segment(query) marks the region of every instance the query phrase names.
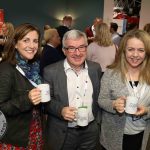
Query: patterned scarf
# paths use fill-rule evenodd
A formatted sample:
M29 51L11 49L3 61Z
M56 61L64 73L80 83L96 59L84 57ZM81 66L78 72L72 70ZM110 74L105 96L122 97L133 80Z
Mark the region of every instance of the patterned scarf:
M36 61L32 63L27 63L29 62L25 60L19 55L21 54L16 53L16 58L18 63L17 65L24 71L26 78L32 81L38 85L39 84L41 84L41 78L39 74L40 71L39 66L39 61Z

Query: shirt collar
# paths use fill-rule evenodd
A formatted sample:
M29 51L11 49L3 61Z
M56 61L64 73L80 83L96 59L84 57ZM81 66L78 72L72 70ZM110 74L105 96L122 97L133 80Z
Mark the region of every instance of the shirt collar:
M91 28L94 36L94 38L96 34L94 25L92 25L92 28Z
M64 68L65 72L66 72L71 69L72 71L73 69L68 62L66 58L64 61ZM86 69L87 71L88 67L86 60L85 60L83 69Z
M48 43L46 44L50 46L54 48L55 48L52 44Z
M93 29L95 31L94 25L93 24L91 28L93 32Z

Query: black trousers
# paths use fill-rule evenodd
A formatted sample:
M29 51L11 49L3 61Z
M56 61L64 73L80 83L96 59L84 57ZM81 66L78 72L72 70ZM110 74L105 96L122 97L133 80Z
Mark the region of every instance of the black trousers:
M89 125L85 127L69 128L68 129L64 144L61 150L96 150L97 143L99 142L99 127L96 121L94 121L89 124Z
M144 132L140 132L140 133L133 135L128 135L124 134L123 139L123 150L140 150L141 148L142 143L143 135Z
M143 137L143 133L145 132L141 132L141 133L133 135L128 135L124 134L123 139L123 149L121 150L141 150L142 141ZM101 150L107 150L102 146Z

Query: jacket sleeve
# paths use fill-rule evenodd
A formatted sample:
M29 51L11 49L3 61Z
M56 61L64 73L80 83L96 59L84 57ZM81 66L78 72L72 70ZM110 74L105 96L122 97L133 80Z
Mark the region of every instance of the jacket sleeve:
M9 65L5 65L1 64L0 67L0 110L6 115L10 116L14 116L20 113L20 112L24 112L29 111L32 107L33 106L28 97L28 91L23 89L22 85L23 86L19 80L20 79L16 79L15 72L15 68L10 67ZM18 84L20 88L16 88L16 85Z
M112 76L110 72L108 71L106 71L103 76L101 82L100 94L98 100L99 106L106 111L110 113L116 114L116 112L113 108L113 104L112 106L113 100L111 100L111 96L109 95L111 95L110 90L111 92L110 86L111 88L110 82L111 76Z
M57 70L53 69L50 69L46 67L46 69L44 69L44 73L43 75L45 82L49 83L50 85L50 90L51 98L50 102L46 103L45 105L45 109L46 113L47 113L60 119L64 119L63 118L61 114L61 112L63 108L64 107L67 105L63 104L63 102L58 95L59 94L56 94L57 89L56 91L55 88L58 85L54 85L54 82L52 81L56 80L55 81L57 80L54 72ZM54 77L55 79L53 79Z

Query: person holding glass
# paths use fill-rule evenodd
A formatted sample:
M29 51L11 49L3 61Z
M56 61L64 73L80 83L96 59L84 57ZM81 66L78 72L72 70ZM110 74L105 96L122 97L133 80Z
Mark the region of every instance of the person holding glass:
M66 56L65 60L46 66L44 70L43 76L45 81L49 83L51 88L51 101L45 105L45 109L48 114L46 129L46 150L95 150L97 145L99 136L99 132L97 116L99 110L98 103L98 98L100 86L101 73L101 69L99 64L86 60L87 46L87 39L86 34L78 30L71 30L66 32L63 38L63 51Z
M27 150L31 149L42 150L43 141L42 138L42 128L41 123L40 108L39 104L41 101L40 90L36 86L41 83L41 78L39 75L39 65L38 58L40 47L40 33L39 29L35 26L29 23L25 23L20 25L16 27L14 33L6 43L3 59L0 65L0 110L4 115L6 119L6 126L7 124L6 130L4 134L0 140L0 150L7 149Z
M120 44L118 58L112 65L110 65L104 74L101 81L101 88L98 102L100 107L102 108L102 121L101 128L100 141L105 150L145 150L150 131L150 68L150 36L145 31L139 30L132 30L127 33L123 38ZM131 114L127 111L127 107L126 105L128 101L128 96L132 96L132 103L136 98L138 102L137 109L135 113Z

